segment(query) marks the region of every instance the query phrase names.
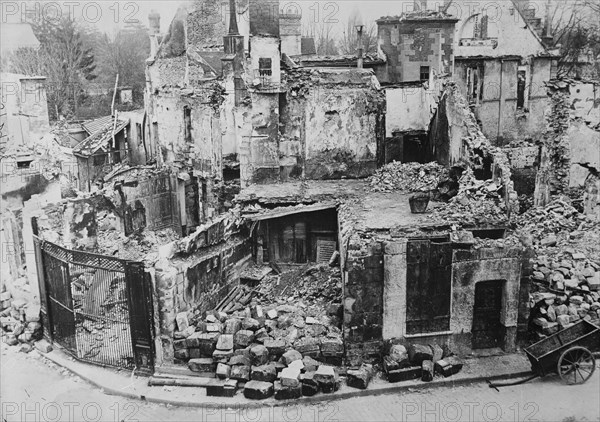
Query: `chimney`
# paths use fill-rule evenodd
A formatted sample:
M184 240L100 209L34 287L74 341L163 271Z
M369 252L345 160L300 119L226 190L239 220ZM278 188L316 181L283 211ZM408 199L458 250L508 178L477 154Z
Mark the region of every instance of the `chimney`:
M239 35L239 31L237 22L237 18L236 5L235 0L229 0L229 7L230 11L229 16L230 14L229 25L229 35Z
M151 36L155 34L155 36L160 34L160 15L156 10L152 9L150 12L148 17L149 21L149 28L150 28L149 32Z

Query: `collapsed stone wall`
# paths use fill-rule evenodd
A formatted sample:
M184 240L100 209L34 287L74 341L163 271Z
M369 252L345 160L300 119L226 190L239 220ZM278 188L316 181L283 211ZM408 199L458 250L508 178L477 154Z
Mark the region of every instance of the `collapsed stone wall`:
M240 275L251 259L251 245L247 230L234 209L214 220L199 227L192 235L163 245L159 250L159 260L154 267L155 289L157 304L157 331L163 362L173 362L173 340L176 327L176 317L178 313L189 311L194 314L200 315L214 308L239 282Z
M600 106L598 90L600 84L596 82L562 80L548 82L547 87L551 104L546 114L547 128L544 134L540 166L537 177L534 199L535 205L543 206L549 203L553 195L567 195L572 188L585 188L588 178L597 177L600 167Z

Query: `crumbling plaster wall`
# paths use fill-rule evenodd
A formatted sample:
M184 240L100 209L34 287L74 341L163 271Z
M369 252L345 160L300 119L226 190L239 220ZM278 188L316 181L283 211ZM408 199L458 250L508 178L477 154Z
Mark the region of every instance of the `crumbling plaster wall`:
M427 131L429 127L430 122L437 98L433 92L429 92L423 85L419 86L411 86L391 87L385 89L386 101L386 138L394 137L394 133L410 131Z
M281 160L288 169L287 175L301 174L299 167L303 167L303 175L309 179L331 179L345 177L355 178L370 175L375 170L378 138L383 135L384 98L370 71L315 71L308 72L294 73L289 78L289 88L284 109L281 151Z
M150 96L151 106L151 119L157 132L153 134L157 142L158 154L163 162L180 168L191 168L204 176L208 177L221 174L222 170L221 132L219 107L221 100L221 88L212 82L203 87L195 89L167 89ZM191 142L185 138L185 124L184 111L185 107L189 109L191 114Z
M531 58L525 63L526 69L525 103L523 109L517 109L517 82L518 70L521 63L520 59L512 57L493 59L477 59L477 62L483 63L483 97L475 104L475 114L482 124L482 129L487 138L495 145L505 145L513 141L521 141L525 139L540 140L545 125L544 112L548 104L548 100L545 94L544 82L550 80L551 59L541 58ZM455 79L460 87L461 92L467 93L467 68L472 65L473 61L462 58L456 61Z

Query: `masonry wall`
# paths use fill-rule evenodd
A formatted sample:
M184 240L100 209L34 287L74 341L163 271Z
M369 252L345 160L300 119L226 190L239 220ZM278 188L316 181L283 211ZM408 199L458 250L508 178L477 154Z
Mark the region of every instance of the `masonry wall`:
M488 139L495 145L503 146L513 141L522 141L528 139L535 141L539 141L545 125L544 112L548 105L544 82L550 79L551 60L543 58L531 58L526 71L525 103L522 109L517 108L517 78L520 60L515 58L479 59L470 60L461 58L456 60L455 73L455 79L462 93L467 94L467 68L474 63L483 62L483 96L477 103L475 107L475 113L482 126L482 130Z
M427 66L438 76L442 74L452 75L454 63L453 51L454 29L455 20L383 20L378 20L378 47L387 59L386 67L387 73L380 74L382 83L394 83L420 80L420 66Z
M519 250L502 249L454 250L452 258L450 328L448 332L427 333L412 335L407 334L406 326L407 276L407 239L396 239L385 244L383 257L384 263L384 277L382 334L383 340L400 339L408 343L435 343L448 346L454 353L465 354L471 352L471 331L473 324L473 313L475 293L475 287L478 282L492 280L503 280L503 294L501 316L501 322L504 328L503 348L508 351L514 350L516 340L521 270L521 254Z

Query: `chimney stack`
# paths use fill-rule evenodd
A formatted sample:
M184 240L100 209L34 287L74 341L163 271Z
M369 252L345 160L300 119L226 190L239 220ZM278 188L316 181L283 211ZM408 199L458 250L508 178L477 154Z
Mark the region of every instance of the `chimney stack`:
M160 33L160 15L156 10L152 9L148 17L149 21L150 35L159 35Z

